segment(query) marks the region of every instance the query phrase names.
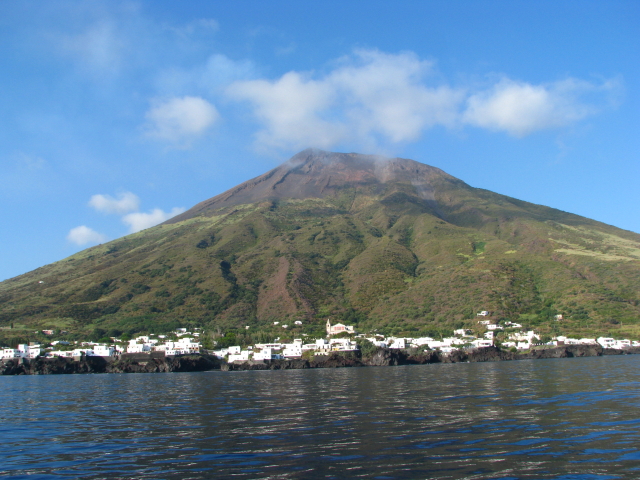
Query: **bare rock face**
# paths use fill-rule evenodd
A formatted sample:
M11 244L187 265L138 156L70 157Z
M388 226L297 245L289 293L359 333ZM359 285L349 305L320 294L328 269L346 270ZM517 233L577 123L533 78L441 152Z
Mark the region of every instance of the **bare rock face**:
M403 364L404 356L398 350L382 349L378 349L372 356L365 360L365 364L369 366L394 366L398 365Z

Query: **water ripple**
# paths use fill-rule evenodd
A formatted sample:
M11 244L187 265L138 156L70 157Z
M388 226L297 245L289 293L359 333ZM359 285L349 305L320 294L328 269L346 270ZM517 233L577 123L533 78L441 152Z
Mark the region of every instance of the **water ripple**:
M227 373L220 372L161 374L0 377L0 434L4 448L0 450L0 476L12 479L120 478L169 479L239 478L244 479L367 478L394 479L537 479L576 480L636 478L640 464L638 407L640 403L640 356L626 356L476 364L435 365L383 368Z

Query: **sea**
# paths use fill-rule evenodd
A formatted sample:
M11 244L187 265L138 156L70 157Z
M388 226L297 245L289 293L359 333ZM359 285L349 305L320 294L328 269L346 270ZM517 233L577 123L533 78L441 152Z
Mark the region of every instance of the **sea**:
M640 479L640 355L501 362L275 371L25 376L0 377L0 477L10 479L358 479Z

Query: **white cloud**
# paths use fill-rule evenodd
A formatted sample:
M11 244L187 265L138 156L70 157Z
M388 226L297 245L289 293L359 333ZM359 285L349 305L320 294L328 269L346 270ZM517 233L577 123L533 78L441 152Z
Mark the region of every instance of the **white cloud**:
M412 52L389 54L374 50L356 50L352 55L339 59L327 73L319 76L313 72L289 72L274 80L239 80L230 84L225 93L232 99L247 102L260 127L256 135L257 147L269 149L296 149L310 147L330 148L342 143L371 147L415 141L427 130L436 126L455 128L468 124L492 130L502 130L516 136L523 136L542 129L564 127L596 113L608 102L607 98L620 89L619 80L607 81L600 85L573 79L538 85L516 81L503 77L483 91L470 85L452 86L438 76L433 62L422 60Z
M328 80L342 95L342 100L347 105L346 114L356 125L357 130L364 133L377 132L382 134L393 143L416 140L424 129L437 125L453 126L456 121L458 104L462 101L462 91L446 86L430 87L424 80L433 74L434 63L420 60L414 53L387 54L374 50L357 50L355 56L355 62L347 58L347 65L336 70L329 75Z
M422 61L413 53L387 54L374 50L357 50L353 56L342 58L335 69L320 79L313 79L311 73L290 72L275 81L260 80L236 81L226 91L232 98L250 102L254 109L254 114L264 127L257 134L258 143L269 148L297 148L311 146L327 148L346 140L364 143L387 141L394 143L415 140L425 128L438 124L451 125L455 123L458 104L462 101L462 93L448 86L428 87L424 79L432 73L432 62Z
M236 82L229 87L228 92L234 99L247 100L253 104L255 116L263 123L264 127L258 134L258 142L266 147L287 148L298 148L311 145L325 148L334 145L345 136L344 127L339 120L325 120L321 115L335 102L336 93L326 81L316 81L296 72L289 72L276 81L255 80Z
M171 212L165 212L159 208L154 209L149 213L138 212L134 213L130 213L122 217L122 221L130 227L130 233L134 233L157 225L185 211L185 209L177 207L171 210Z
M185 96L180 98L173 98L162 102L158 102L146 113L147 125L147 134L151 137L171 142L184 142L202 134L214 123L218 120L219 114L215 107L206 100L199 97Z
M71 229L67 236L67 240L68 240L80 246L88 244L99 244L105 242L108 238L103 234L99 233L88 227L83 225Z
M96 194L92 196L89 202L90 206L101 212L122 214L138 210L140 201L136 195L130 192L125 192L118 195L118 199L114 198L109 195Z
M463 115L463 122L492 130L503 130L514 136L521 137L539 130L562 127L569 125L595 113L600 109L597 98L587 103L580 98L593 93L613 93L621 86L616 82L609 81L600 86L585 81L570 79L548 84L538 85L503 78L490 89L471 95L467 100L467 108Z

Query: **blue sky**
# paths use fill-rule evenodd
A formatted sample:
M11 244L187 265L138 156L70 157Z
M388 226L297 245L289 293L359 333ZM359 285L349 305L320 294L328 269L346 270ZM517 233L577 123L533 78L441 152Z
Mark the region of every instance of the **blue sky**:
M640 2L634 1L322 1L202 1L84 2L51 0L0 3L0 279L16 276L89 247L153 225L235 185L267 171L306 147L400 156L436 166L472 185L588 217L640 233L640 155Z

